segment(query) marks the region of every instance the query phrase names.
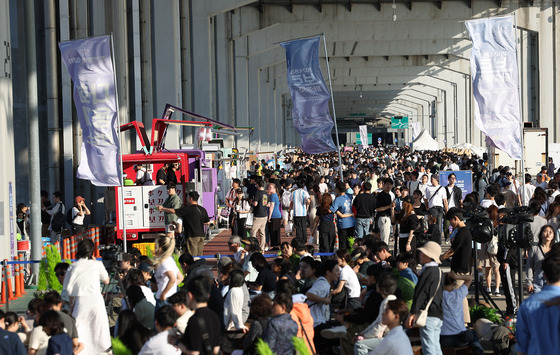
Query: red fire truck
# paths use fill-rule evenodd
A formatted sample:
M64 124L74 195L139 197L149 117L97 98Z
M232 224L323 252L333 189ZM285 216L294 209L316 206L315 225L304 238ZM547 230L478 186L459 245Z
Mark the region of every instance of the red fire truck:
M168 196L166 185L157 185L156 175L159 169L166 163L178 163L178 168L175 172L177 179L177 193L184 203L188 192L195 190L202 196L208 187L207 181L203 182L203 174L199 173L192 174L193 166L201 172L204 165L201 154L193 151L166 150L164 143L168 125L174 125L211 128L218 127L235 132L235 128L203 116L195 114L171 105L167 105L162 119L153 119L151 141L149 141L143 124L139 122L131 122L121 126L121 132L132 130L136 132L142 149L136 153L123 155L123 171L128 180L135 180L136 176L135 166L140 165L146 170L154 184L136 184L115 188L116 238L122 240L126 225L126 240L133 242L145 239L153 239L160 233L164 232L164 214L156 209L157 204L161 206ZM171 114L177 112L199 120L197 121L171 120ZM207 214L212 218L216 213L210 209ZM204 206L202 199L198 202L208 210L211 204Z

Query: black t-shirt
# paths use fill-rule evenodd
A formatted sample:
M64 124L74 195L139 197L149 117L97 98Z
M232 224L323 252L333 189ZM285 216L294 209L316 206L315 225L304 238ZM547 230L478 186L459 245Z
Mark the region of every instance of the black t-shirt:
M418 216L416 214L412 214L401 224L400 225L400 233L404 233L408 234L411 230L413 231L417 231L421 229L422 223Z
M204 223L210 222L207 212L205 208L198 205L187 205L175 210L176 215L182 218L183 222L185 237L202 237L205 235L204 230Z
M275 274L272 271L265 267L259 273L256 280L255 279L255 284L262 285L262 291L264 292L268 292L275 291L276 289L276 284L277 278Z
M170 167L167 173L167 178L166 183L168 184L172 182L177 183L177 177L174 170L171 168Z
M198 319L200 319L204 322L209 338L208 340L212 348L220 345L222 334L222 328L220 319L215 313L207 307L197 309L192 317L190 318L184 334L182 340L183 343L189 351L196 351L204 354L203 334L200 328Z
M370 218L373 216L377 203L377 199L370 193L362 193L354 198L353 204L356 209L356 218Z
M157 173L156 178L156 184L159 185L160 185L159 180L163 180L165 185L167 182L167 173L165 169L164 168L160 168Z
M427 214L427 210L425 204L423 203L421 203L419 207L414 207L414 213L420 216L425 216Z
M378 208L388 206L392 204L391 194L384 192L386 191L382 191L378 193L377 197L377 201L376 208ZM391 212L390 207L389 209L379 212L377 212L377 217L386 216L390 217L391 216Z
M265 191L261 190L257 190L254 195L254 199L257 203L257 206L253 206L253 211L254 217L268 217L268 210L266 206L268 203L268 196Z
M451 263L451 270L457 273L468 273L470 270L469 265L469 261L471 256L472 250L472 237L470 232L467 227L461 227L458 231L452 243L451 248L454 252Z

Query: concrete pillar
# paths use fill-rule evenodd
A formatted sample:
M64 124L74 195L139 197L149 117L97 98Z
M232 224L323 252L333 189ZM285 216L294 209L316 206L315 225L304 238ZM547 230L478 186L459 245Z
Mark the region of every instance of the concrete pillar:
M2 45L2 50L0 50L0 61L5 64L0 72L0 106L0 135L2 138L0 144L2 151L0 155L0 258L5 259L10 259L16 251L17 246L15 243L16 226L15 221L17 217L16 212L16 208L18 201L16 197L16 189L13 123L12 70L11 49L10 15L9 0L2 0L0 3L0 42ZM21 182L25 186L27 182L25 180Z

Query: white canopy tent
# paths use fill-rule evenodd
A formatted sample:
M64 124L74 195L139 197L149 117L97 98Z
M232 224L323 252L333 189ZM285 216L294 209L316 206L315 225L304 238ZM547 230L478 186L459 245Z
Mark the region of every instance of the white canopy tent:
M453 148L468 150L471 150L471 152L479 156L480 158L486 151L486 149L481 147L477 147L469 143L461 143L453 146Z
M429 133L424 129L420 133L416 139L412 143L412 151L422 151L426 150L431 151L435 151L439 150L439 144L435 139L431 137Z

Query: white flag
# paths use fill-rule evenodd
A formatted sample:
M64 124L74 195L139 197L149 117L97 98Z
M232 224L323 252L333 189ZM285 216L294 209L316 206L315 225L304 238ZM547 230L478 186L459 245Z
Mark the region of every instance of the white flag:
M361 125L359 127L361 143L363 149L367 149L368 147L368 140L367 125Z
M521 133L521 121L518 85L518 71L513 23L512 17L497 18L466 21L466 26L472 40L471 65L471 72L475 102L475 124L487 137L487 141L492 145L504 151L513 159L522 160Z

